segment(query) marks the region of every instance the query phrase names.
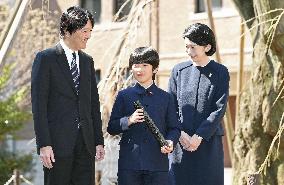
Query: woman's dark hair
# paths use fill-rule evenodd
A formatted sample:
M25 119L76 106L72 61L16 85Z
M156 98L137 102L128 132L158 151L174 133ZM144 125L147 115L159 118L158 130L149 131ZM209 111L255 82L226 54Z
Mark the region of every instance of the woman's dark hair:
M63 13L60 20L60 35L63 36L66 34L66 31L70 33L71 34L82 28L87 24L88 20L90 20L93 28L94 24L94 20L93 16L89 11L82 8L78 6L73 6L69 8L68 8L66 12L63 12Z
M213 32L207 25L200 23L195 23L186 28L183 34L183 38L187 38L191 41L201 46L205 46L209 44L211 45L211 49L207 52L206 53L207 56L212 56L216 51L216 44L215 37Z

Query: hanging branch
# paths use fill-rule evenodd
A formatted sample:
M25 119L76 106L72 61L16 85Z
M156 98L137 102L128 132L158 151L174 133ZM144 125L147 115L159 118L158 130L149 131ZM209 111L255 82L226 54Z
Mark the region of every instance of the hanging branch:
M269 52L276 33L276 29L279 24L280 20L282 19L284 14L284 9L282 8L278 8L280 9L276 9L263 13L244 22L241 24L246 24L255 20L256 19L260 20L259 21L258 23L252 26L245 32L240 36L244 36L247 32L251 32L256 28L263 26L263 27L267 26L267 28L264 33L266 42L265 49L260 58L263 58L270 54ZM260 175L262 174L266 175L267 169L270 166L272 158L276 150L276 157L280 156L279 155L279 149L284 129L284 112L283 112L279 123L279 127L277 132L273 139L267 152L267 154L263 162L260 166L258 170L255 172L248 174L248 183L255 185L259 184ZM281 98L281 94L283 94L284 89L283 84L284 84L282 79L280 82L279 90L280 89L278 94L272 105L273 108L278 100ZM261 20L266 16L272 16L271 19L265 20ZM253 49L254 51L255 49L255 45Z
M151 13L146 11L147 7L155 0L132 0L132 7L126 21L126 25L117 41L113 43L111 47L106 50L105 56L111 51L112 55L111 60L106 60L106 57L102 57L101 63L109 63L109 67L107 71L106 76L102 79L98 85L100 97L101 109L103 125L103 130L105 141L105 148L106 156L105 160L97 163L96 170L101 168L101 172L105 177L109 177L113 175L113 165L108 161L113 161L113 157L116 157L117 152L119 149L119 136L113 136L109 135L106 131L107 124L110 116L110 112L112 108L117 92L122 89L127 87L132 81L132 74L126 80L127 74L127 69L128 60L124 59L127 58L128 59L131 49L136 42L138 35L138 29L143 28L143 24L145 24L147 19L145 17ZM125 5L123 5L116 15L118 15ZM105 180L110 184L112 184L109 178ZM125 3L130 3L130 1L126 1Z
M284 112L283 112L279 126L279 127L278 131L274 137L270 146L266 157L264 161L261 165L259 169L256 173L256 174L260 174L262 173L266 174L267 167L271 166L270 165L270 161L273 153L274 146L277 140L278 140L277 149L277 156L279 156L279 152L280 142L281 136L284 130Z
M142 1L136 0L132 0L132 7L126 21L127 24L122 33L119 39L119 43L115 46L111 47L116 47L114 54L111 59L111 64L110 62L109 68L106 74L107 74L99 84L98 83L100 97L102 117L103 121L103 129L106 130L106 124L109 118L109 114L114 101L114 99L118 91L128 86L131 82L132 77L131 75L125 80L127 73L127 65L124 59L130 54L130 50L133 46L137 40L138 30L145 21L145 17L146 7L155 0L146 0ZM115 17L117 18L119 13L127 5L123 5L118 12ZM126 1L125 4L130 2L131 1Z
M267 43L266 45L265 52L263 52L263 56L261 57L265 57L269 50L273 41L276 31L276 29L280 21L284 14L284 10L283 8L279 8L279 9L270 10L270 11L263 13L257 16L243 22L241 23L245 25L246 24L252 22L256 19L259 19L260 21L260 22L252 26L241 35L242 38L245 34L252 32L255 29L266 24L270 24L268 28L265 33L265 35L268 35L266 39L267 39ZM270 16L276 13L277 13L277 15L270 19L263 21L261 21L262 18L266 16ZM255 50L255 46L253 46L253 50Z

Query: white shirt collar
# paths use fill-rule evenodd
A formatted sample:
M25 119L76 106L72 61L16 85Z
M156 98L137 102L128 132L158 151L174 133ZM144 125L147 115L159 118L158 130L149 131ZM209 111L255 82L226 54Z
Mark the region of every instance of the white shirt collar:
M61 40L59 42L63 49L65 53L70 69L71 69L71 64L73 56L73 52L75 52L76 56L76 63L78 68L78 72L80 73L79 62L79 58L78 51L74 51L71 49L65 44L63 39L59 39Z
M193 61L192 62L194 66L198 66L203 67L207 66L209 64L211 60L209 58L209 61L205 64L201 65Z
M65 43L63 39L60 39L60 43L66 54L67 55L71 54L71 56L74 51L68 47ZM78 51L75 51L76 55L78 55Z
M153 80L152 83L148 86L146 87L141 84L137 81L138 85L139 84L146 89L147 89L153 85Z

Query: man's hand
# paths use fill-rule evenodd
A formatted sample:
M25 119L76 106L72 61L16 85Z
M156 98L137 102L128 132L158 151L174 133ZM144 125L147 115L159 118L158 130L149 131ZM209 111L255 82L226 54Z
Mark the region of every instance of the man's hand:
M145 121L144 118L143 109L138 109L129 117L128 122L129 127L131 124L132 124L140 122L144 122Z
M104 159L105 151L103 145L97 145L96 148L96 160L99 161Z
M52 162L54 163L55 161L55 159L53 151L51 146L48 146L40 148L40 158L42 163L44 167L51 169L53 167Z
M189 151L191 151L192 152L197 150L201 143L203 138L195 134L191 137L190 142L190 146L188 150Z
M181 131L181 135L179 139L180 144L182 145L183 149L187 149L185 150L189 149L190 145L190 141L191 137L186 133L183 131Z
M161 147L161 152L165 154L167 154L173 151L173 141L169 140L166 140L168 143L169 144Z

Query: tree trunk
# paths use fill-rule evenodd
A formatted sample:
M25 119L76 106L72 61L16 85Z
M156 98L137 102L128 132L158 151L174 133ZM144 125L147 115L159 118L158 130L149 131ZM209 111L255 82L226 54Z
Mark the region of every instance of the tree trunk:
M245 88L241 95L241 101L239 114L239 118L236 124L234 143L233 170L234 174L233 185L246 185L246 179L249 173L257 172L265 159L271 143L279 128L281 117L284 111L284 104L283 93L273 107L273 103L283 87L284 71L284 19L282 18L277 25L275 34L270 47L266 52L266 48L269 44L269 31L270 23L255 26L263 22L272 19L284 12L283 10L268 14L264 16L259 16L264 13L279 8L284 8L284 0L233 0L239 10L242 17L246 20L256 17L253 21L245 23L249 29L256 26L251 32L254 50L253 55L253 62L251 70L251 78L247 83ZM278 156L277 153L277 142L270 159L270 164L267 168L267 170L260 173L260 184L267 185L284 185L284 137L282 133Z

